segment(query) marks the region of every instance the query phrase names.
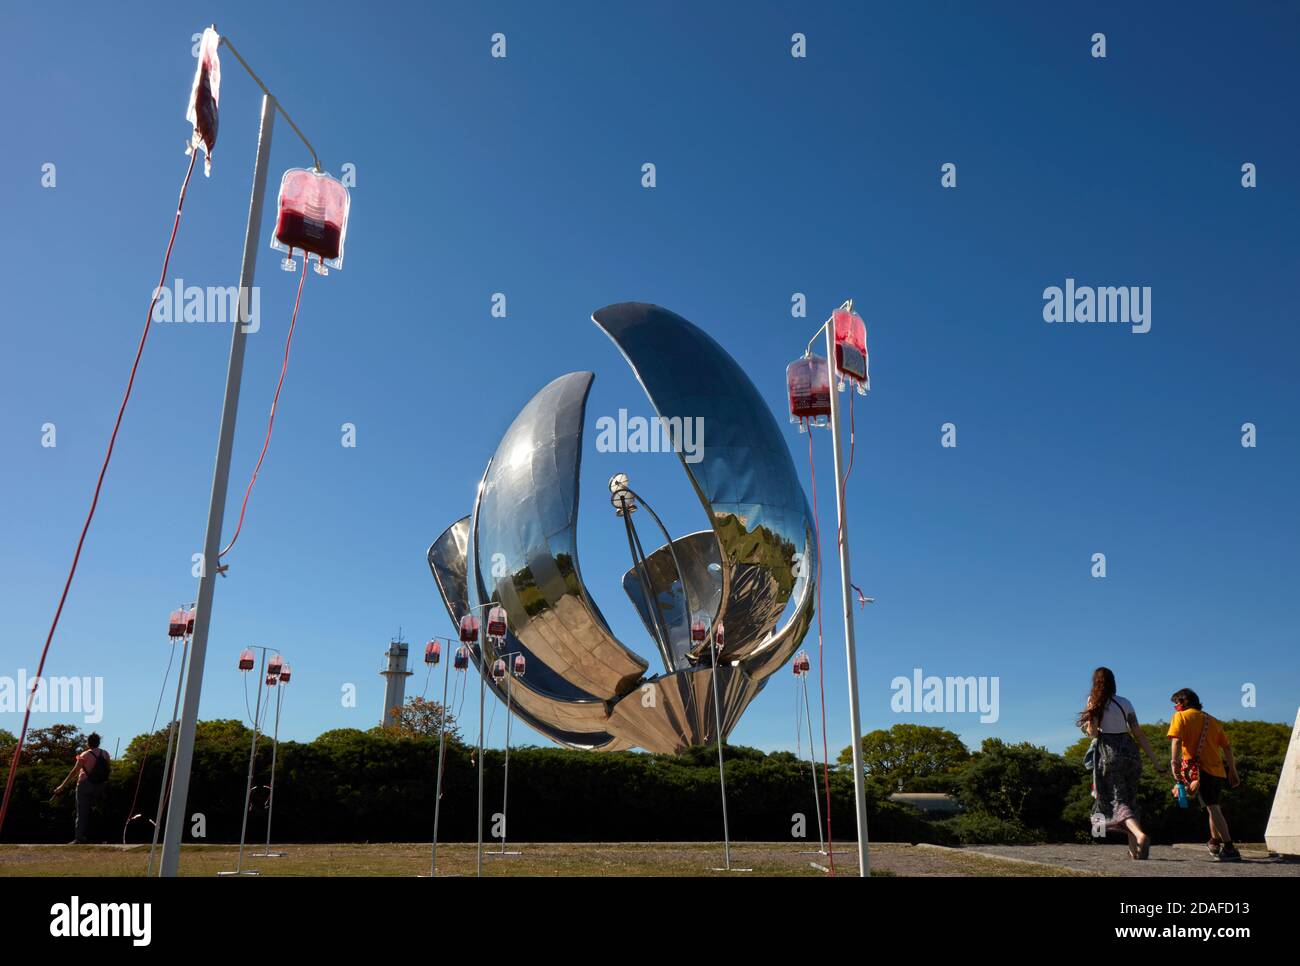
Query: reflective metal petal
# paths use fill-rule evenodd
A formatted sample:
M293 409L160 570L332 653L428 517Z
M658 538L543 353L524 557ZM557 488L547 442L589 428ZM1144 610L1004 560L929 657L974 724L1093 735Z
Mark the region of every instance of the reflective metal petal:
M597 310L592 318L609 336L628 361L659 416L669 421L702 419L702 449L698 462L688 462L684 451L678 454L712 523L722 565L722 602L716 617L728 628L723 660L740 660L750 675L773 670L791 656L806 631L817 574L812 517L786 443L767 404L743 370L718 343L692 323L666 309L645 303L620 303ZM779 632L775 627L793 597L794 609ZM730 614L735 610L741 623L732 633Z

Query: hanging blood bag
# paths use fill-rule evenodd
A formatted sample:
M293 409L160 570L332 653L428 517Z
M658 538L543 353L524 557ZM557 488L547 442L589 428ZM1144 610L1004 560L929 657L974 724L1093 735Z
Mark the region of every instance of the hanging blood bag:
M802 433L810 426L823 427L827 425L831 409L831 388L829 368L825 359L819 356L808 354L790 363L787 369L787 388L792 423L797 423Z
M869 388L869 373L865 323L857 312L845 309L837 309L833 314L836 366L840 376L839 388L843 390L845 376L854 383L859 393L865 394Z
M200 41L197 64L186 115L186 120L193 126L192 134L186 153L191 154L202 146L205 156L205 176L210 176L211 159L218 132L218 106L220 87L220 63L218 53L221 38L211 26L204 30Z
M240 671L251 671L255 664L253 652L246 648L240 654L238 665Z
M288 271L296 271L295 252L302 252L305 258L314 254L316 258L315 270L322 275L328 274L328 268L341 269L350 203L349 193L342 183L324 172L296 168L287 170L282 178L272 248L287 253L281 267Z
M185 626L185 613L183 609L172 610L169 618L168 637L172 639L182 638L186 633Z
M439 663L441 654L441 648L439 642L430 640L426 646L424 660L426 664L435 665Z
M507 632L507 616L505 610L499 604L489 609L488 613L487 634L488 638L498 643L504 640Z

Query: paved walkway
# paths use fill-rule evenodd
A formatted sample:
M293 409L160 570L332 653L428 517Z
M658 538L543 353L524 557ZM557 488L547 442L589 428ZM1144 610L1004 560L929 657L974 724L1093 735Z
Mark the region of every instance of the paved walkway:
M1203 845L1153 846L1148 861L1132 861L1123 845L1058 844L1025 846L967 846L959 851L1022 861L1034 862L1084 872L1138 877L1147 876L1243 877L1280 876L1300 877L1300 859L1271 857L1261 846L1242 846L1243 861L1239 863L1222 863L1215 861Z

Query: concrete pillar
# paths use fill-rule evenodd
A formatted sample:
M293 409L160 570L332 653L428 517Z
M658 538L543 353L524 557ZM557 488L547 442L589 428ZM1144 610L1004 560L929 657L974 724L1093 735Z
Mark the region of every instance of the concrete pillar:
M1295 724L1275 795L1265 836L1269 850L1285 855L1300 855L1300 712L1298 712Z

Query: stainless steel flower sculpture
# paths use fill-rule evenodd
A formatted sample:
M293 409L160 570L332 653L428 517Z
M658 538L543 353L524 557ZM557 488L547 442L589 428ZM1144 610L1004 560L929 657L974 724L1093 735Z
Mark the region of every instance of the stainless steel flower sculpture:
M513 421L488 464L470 515L457 521L432 543L427 559L452 622L487 603L499 603L507 611L509 632L502 645L484 639L470 654L483 674L502 652L519 651L527 656L529 675L513 685L513 707L526 722L563 746L616 751L634 746L672 754L714 740L713 673L717 673L723 735L729 733L768 678L794 654L811 624L817 576L812 517L785 442L766 403L739 365L705 332L667 309L643 303L621 303L598 310L592 317L626 357L661 419L702 417L709 437L698 462L681 461L711 521L712 529L687 535L648 554L641 572L628 571L623 586L659 648L665 672L649 675L649 664L614 636L581 577L576 541L579 469L586 403L594 374L580 371L559 377L536 394ZM715 672L709 651L690 640L690 617L702 610L727 630Z

